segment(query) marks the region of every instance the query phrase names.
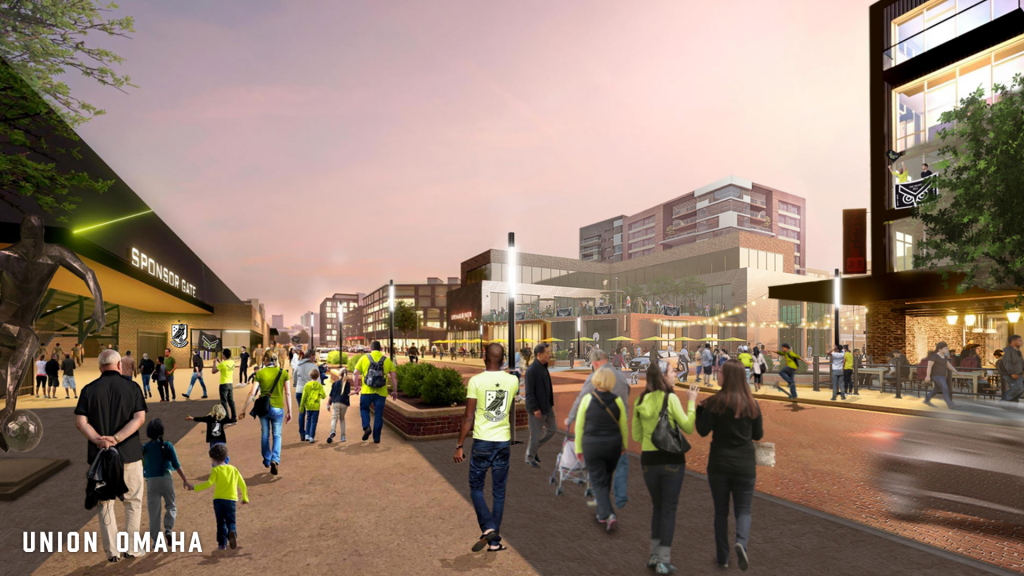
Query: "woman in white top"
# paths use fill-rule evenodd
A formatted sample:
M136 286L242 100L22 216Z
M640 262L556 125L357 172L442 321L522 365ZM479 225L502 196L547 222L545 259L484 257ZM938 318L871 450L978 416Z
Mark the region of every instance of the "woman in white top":
M38 399L40 387L42 390L45 398L49 398L49 395L47 386L46 364L45 355L41 354L35 364L36 368L36 396Z
M757 346L754 346L752 352L752 368L755 391L759 391L763 382L763 374L769 371L765 357Z

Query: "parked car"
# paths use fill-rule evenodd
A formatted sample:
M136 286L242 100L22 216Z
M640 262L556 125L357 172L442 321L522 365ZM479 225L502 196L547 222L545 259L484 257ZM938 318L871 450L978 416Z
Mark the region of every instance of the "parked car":
M629 369L632 371L638 371L642 372L646 371L650 362L650 354L644 354L630 360L629 365ZM674 351L658 351L660 359L668 361L675 364L677 357L677 353Z
M959 409L926 417L904 418L902 427L872 431L871 436L877 443L875 474L876 486L882 490L890 514L901 519L919 519L924 511L934 510L971 516L989 521L1004 522L1016 526L1024 525L1024 433L1024 402L1019 410L992 403L959 402ZM969 417L970 422L955 422Z

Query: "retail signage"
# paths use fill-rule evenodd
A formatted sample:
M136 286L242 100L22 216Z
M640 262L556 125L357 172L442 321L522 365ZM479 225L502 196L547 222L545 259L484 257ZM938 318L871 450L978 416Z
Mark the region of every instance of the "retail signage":
M895 209L902 209L913 208L928 196L933 190L930 178L925 178L913 182L897 183L895 186L895 192L894 205Z
M606 305L604 306L596 306L594 309L594 315L606 315L612 313L612 305Z
M200 331L200 335L201 339L200 343L202 349L208 352L219 353L222 349L222 338L206 332Z
M162 265L135 247L131 247L130 252L131 262L133 266L142 270L171 286L193 297L196 297L196 286L193 284L183 279L173 271Z
M515 320L518 321L524 321L526 318L526 313L524 312L516 312L515 315Z
M668 316L680 316L681 309L677 306L672 306L662 305L662 314Z
M572 308L557 308L556 311L556 317L572 317Z
M472 319L474 313L470 312L465 312L453 314L451 316L451 320L465 320Z
M867 226L866 222L867 214L867 209L844 209L843 214L843 274L867 274L866 262L867 256Z
M188 344L188 336L189 334L188 325L183 323L171 324L171 344L177 348L185 348Z

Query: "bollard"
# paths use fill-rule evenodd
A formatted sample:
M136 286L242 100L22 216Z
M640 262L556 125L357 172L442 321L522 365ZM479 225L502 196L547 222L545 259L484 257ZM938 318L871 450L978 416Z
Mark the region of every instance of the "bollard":
M853 380L853 395L859 395L859 371L858 367L859 361L855 360L853 367L853 372L852 376Z
M902 384L901 385L902 376L903 358L901 354L896 360L895 388L895 396L898 400L902 398L901 394L901 390Z
M820 374L819 359L816 355L813 359L813 373L812 377L813 381L813 389L816 393L820 391L820 385L819 380Z

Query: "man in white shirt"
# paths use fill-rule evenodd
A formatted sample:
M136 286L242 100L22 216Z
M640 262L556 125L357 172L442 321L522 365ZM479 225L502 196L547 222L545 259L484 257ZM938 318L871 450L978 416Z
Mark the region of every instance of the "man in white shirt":
M841 395L843 400L847 399L843 386L844 376L845 352L841 345L837 344L830 353L831 361L832 401L836 400L837 395Z

